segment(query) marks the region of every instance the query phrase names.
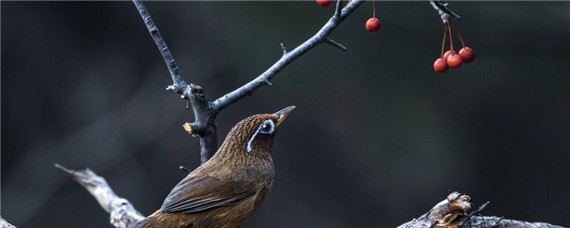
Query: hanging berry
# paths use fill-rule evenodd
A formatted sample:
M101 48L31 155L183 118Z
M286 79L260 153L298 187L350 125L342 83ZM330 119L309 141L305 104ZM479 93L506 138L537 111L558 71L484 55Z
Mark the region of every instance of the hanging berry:
M457 54L455 51L449 50L443 55L443 59L447 61L448 57L452 54Z
M319 4L321 6L326 7L332 4L332 0L316 0L317 4Z
M376 18L371 18L367 20L366 25L365 25L367 30L373 32L378 31L381 27L381 22Z
M459 52L459 54L462 58L463 62L468 63L472 62L475 58L475 54L473 50L474 49L472 49L468 47L463 47Z
M438 58L434 63L434 70L437 72L446 72L448 68L447 61L441 58Z
M376 18L375 13L375 1L373 1L373 17L367 20L365 26L368 31L374 32L378 31L381 27L381 23L379 19Z
M463 62L462 59L462 57L457 54L452 54L448 57L447 61L447 65L451 68L457 68L461 66Z
M459 38L463 47L457 54L454 50L451 28L452 21L446 20L442 45L441 54L440 58L438 58L434 64L434 70L437 72L445 72L447 69L447 67L452 68L456 68L460 67L464 63L469 63L473 61L475 57L474 50L466 46L462 37L459 30L455 24L453 24ZM448 32L449 34L450 49L444 53L446 36ZM445 62L445 65L442 63Z

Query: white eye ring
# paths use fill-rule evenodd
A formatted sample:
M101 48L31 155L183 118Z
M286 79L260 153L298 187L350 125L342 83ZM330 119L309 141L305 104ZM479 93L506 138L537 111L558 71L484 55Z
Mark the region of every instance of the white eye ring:
M251 144L252 142L255 138L258 133L265 134L270 134L274 133L275 129L275 122L274 124L273 120L265 120L260 126L249 141L247 147L247 152L251 152L252 150Z
M268 134L270 134L274 132L275 130L275 125L273 121L271 120L265 120L260 126L258 130L259 133Z

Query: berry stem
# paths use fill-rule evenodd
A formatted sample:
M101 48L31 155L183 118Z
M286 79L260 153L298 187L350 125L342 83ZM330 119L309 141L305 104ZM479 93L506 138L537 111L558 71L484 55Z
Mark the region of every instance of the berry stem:
M375 13L375 0L373 0L373 18L376 18Z
M441 54L440 58L443 59L444 49L446 37L447 31L447 26L443 26L445 27L443 39L442 44L441 50Z
M460 39L461 43L463 47L464 49L465 47L464 41L460 33L460 31L456 24L454 23L453 25Z
M351 0L349 0L345 6L344 5L343 10L345 8L350 4ZM339 1L340 1L341 0L339 0Z
M453 52L454 51L453 46L452 35L451 31L450 22L451 21L447 20L447 27L449 32L450 46L450 50Z

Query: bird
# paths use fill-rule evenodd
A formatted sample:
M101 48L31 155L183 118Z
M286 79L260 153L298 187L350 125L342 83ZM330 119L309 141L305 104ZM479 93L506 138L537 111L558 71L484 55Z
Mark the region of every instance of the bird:
M207 161L191 172L176 185L167 196L160 209L129 228L201 228L205 227L226 228L240 227L259 207L273 187L275 171L271 155L273 141L276 129L296 106L290 106L272 114L259 114L251 116L238 122L230 131L222 144L213 156Z

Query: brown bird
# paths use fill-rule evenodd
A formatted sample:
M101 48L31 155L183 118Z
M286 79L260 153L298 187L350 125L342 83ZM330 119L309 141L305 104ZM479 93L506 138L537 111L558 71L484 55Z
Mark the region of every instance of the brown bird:
M296 106L291 106L272 114L260 114L249 117L241 121L234 126L217 152L206 162L190 173L172 189L159 210L130 228L196 228L200 227L225 228L239 227L255 212L272 188L274 179L274 167L271 155L273 140L276 129Z

